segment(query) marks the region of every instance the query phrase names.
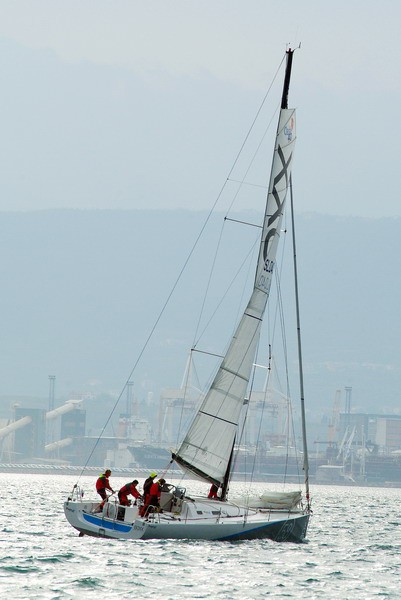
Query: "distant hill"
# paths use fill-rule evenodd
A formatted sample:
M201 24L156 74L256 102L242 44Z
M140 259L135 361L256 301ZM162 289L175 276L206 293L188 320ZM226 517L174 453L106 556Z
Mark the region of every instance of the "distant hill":
M96 393L120 392L132 369L200 230L207 213L187 211L100 211L57 210L23 213L0 212L0 266L3 284L0 299L2 351L0 365L0 396L48 396L48 374L56 375L56 396L69 396L75 392L92 391ZM401 347L399 257L401 253L401 219L365 219L302 214L297 217L297 239L306 388L308 407L316 413L330 410L336 389L353 386L353 409L390 412L399 410ZM133 375L135 394L146 400L149 392L157 396L161 387L175 387L181 383L188 348L194 334L192 322L203 300L202 291L207 281L206 263L211 259L223 220L222 213L211 218L209 233L198 247ZM223 270L242 250L243 226L231 223L228 243L223 253ZM216 324L213 331L221 347L226 340L226 332ZM255 221L255 214L241 215L244 220ZM291 361L296 357L291 349Z

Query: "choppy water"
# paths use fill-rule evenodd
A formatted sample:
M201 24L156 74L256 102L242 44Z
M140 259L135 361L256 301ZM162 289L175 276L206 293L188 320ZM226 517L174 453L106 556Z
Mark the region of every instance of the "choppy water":
M316 486L313 490L314 515L311 521L307 543L298 545L264 540L243 542L163 541L111 541L79 536L65 521L62 504L75 482L75 477L13 474L0 474L1 503L0 514L0 590L2 598L64 599L69 598L88 599L101 597L180 599L254 599L265 598L330 599L352 599L401 598L401 536L400 517L401 489L355 488ZM93 477L82 481L91 498L94 485ZM280 488L272 485L259 484L259 490ZM113 478L113 487L127 482ZM241 484L233 484L234 492Z

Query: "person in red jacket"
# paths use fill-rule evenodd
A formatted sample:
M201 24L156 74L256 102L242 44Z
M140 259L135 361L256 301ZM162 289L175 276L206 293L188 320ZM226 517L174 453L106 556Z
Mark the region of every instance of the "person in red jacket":
M101 497L103 501L103 504L107 499L107 495L106 490L108 490L114 493L114 491L111 487L109 482L109 478L111 474L111 470L108 469L97 479L96 484L96 488L97 492Z
M141 517L145 514L145 510L148 504L149 497L150 491L151 486L152 486L157 475L158 474L154 472L153 471L145 481L143 485L143 493L144 503L142 507L140 508L139 513Z
M138 480L135 480L125 485L119 490L118 494L119 504L123 506L129 506L131 501L127 499L129 495L133 496L135 499L135 505L137 499L142 497L136 487L138 484Z
M162 489L165 484L165 479L161 479L157 482L152 483L151 487L144 506L141 516L145 515L145 517L149 511L156 510L160 508L160 498Z
M218 499L218 493L217 495L218 489L218 487L214 484L212 484L212 485L209 492L208 497L210 499Z
M157 473L154 472L153 471L145 481L143 487L143 489L145 501L146 503L146 498L149 494L150 490L150 488L154 482L155 477L156 479Z

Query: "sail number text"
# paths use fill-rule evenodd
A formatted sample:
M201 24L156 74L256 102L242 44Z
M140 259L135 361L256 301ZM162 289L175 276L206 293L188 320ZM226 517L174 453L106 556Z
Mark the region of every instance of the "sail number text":
M268 292L271 282L271 275L273 271L274 266L275 262L269 259L266 259L264 264L263 271L260 276L258 282L258 287Z
M271 273L273 272L274 265L274 261L269 259L266 259L265 261L263 270L266 272Z

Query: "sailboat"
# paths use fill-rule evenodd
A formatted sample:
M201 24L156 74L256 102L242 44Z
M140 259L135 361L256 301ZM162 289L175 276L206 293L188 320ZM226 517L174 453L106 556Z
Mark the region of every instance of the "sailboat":
M305 496L300 491L262 495L257 501L238 503L229 500L229 484L232 476L234 448L259 341L262 322L269 295L279 239L284 206L291 186L291 175L295 138L295 109L288 109L288 96L294 50L286 51L286 68L271 172L253 289L249 301L213 380L180 446L172 455L172 460L188 474L220 489L219 498L200 497L187 494L186 487L170 486L168 490L161 492L159 509L139 510L137 506L122 507L110 497L99 512L99 503L84 501L81 489L76 485L64 506L65 515L70 524L83 535L122 539L186 539L209 540L243 540L266 538L278 541L300 542L305 538L311 512L309 492L308 465L302 375L301 380L301 413L303 420ZM298 338L298 352L301 363L300 341Z

